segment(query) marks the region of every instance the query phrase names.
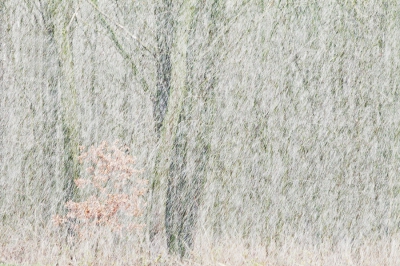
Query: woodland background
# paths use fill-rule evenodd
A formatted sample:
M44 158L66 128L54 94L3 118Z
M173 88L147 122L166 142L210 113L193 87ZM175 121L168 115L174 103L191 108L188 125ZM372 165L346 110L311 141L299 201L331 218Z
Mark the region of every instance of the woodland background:
M164 0L123 1L109 0L2 0L0 7L0 260L17 263L130 264L146 265L184 260L183 264L205 264L252 265L337 264L399 264L400 166L400 7L398 1L364 1ZM111 143L117 139L128 147L136 159L135 168L145 170L139 177L149 181L145 214L137 219L146 224L144 231L118 238L112 232L100 231L89 239L72 244L67 241L68 232L53 227L51 216L65 212L65 202L81 198L73 180L85 174L78 160L80 146L96 146L105 140Z

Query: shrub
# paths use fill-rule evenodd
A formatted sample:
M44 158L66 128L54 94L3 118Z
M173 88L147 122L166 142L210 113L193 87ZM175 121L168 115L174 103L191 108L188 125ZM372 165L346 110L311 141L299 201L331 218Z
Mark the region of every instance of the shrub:
M129 153L129 149L125 146L120 145L117 141L110 145L106 142L101 143L98 147L91 146L90 148L80 147L81 153L79 159L81 164L86 167L87 177L76 179L75 183L80 193L79 196L85 200L78 202L70 201L65 204L67 211L65 216L57 215L53 217L54 221L57 225L67 224L72 225L73 230L82 236L83 231L93 227L107 227L114 231L120 231L124 229L132 230L143 227L143 224L138 223L138 217L142 217L144 205L143 197L147 191L147 180L136 177L140 172L133 167L135 160Z

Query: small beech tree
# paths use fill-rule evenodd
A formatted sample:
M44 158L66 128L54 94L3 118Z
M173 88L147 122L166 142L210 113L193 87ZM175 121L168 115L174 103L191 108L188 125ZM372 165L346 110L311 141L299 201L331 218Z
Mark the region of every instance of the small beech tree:
M81 147L80 163L85 167L88 174L87 178L79 178L74 181L81 193L81 197L85 200L79 202L69 201L65 205L68 211L65 216L56 215L53 220L57 225L68 224L72 224L74 231L80 235L83 235L85 229L95 226L107 227L114 231L121 232L121 230L133 230L145 226L137 221L143 214L143 209L145 205L143 198L147 191L147 181L136 176L141 172L133 167L135 158L128 154L129 150L126 146L120 145L117 141L110 145L106 142L101 143L98 147L92 146L88 149Z

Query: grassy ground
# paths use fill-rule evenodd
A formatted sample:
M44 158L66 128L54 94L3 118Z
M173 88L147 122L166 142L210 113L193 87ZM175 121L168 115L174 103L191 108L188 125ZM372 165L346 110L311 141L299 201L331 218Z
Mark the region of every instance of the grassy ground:
M94 249L89 242L80 243L73 248L56 248L50 243L46 246L43 242L41 247L33 248L34 242L31 248L26 245L20 245L12 250L9 246L2 250L0 266L7 265L216 265L220 266L227 265L247 265L251 266L266 265L400 265L400 238L388 240L383 240L372 243L365 243L356 248L349 242L344 241L334 247L328 244L322 244L317 246L301 244L297 241L288 239L279 245L271 243L267 249L261 245L250 246L241 242L225 241L217 243L198 242L190 258L180 260L176 257L170 256L162 249L157 253L150 254L149 250L125 246L109 246L105 243L98 244Z

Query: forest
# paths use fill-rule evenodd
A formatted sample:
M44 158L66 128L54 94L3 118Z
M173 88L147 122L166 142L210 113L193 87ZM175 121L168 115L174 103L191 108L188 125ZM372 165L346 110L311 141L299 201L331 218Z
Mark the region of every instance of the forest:
M321 1L278 0L0 0L0 265L400 265L400 15L400 1L325 0Z

